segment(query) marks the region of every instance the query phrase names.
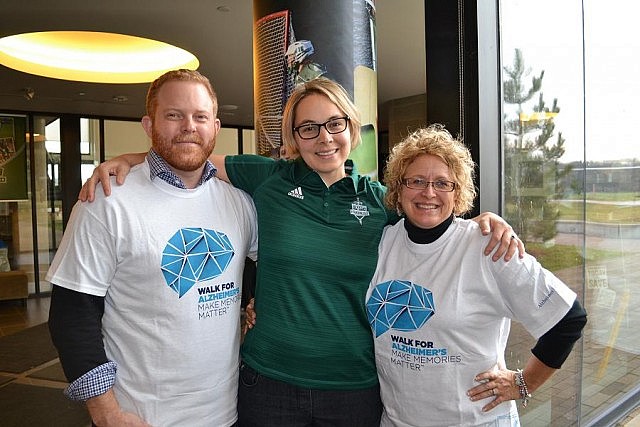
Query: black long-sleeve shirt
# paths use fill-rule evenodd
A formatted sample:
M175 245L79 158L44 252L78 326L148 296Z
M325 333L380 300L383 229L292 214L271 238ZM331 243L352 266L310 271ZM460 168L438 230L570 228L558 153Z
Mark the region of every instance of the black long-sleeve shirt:
M68 381L71 382L100 365L108 362L103 343L102 328L102 316L104 312L104 298L71 290L54 285L52 289L48 324L51 337L54 345L57 349L63 370Z

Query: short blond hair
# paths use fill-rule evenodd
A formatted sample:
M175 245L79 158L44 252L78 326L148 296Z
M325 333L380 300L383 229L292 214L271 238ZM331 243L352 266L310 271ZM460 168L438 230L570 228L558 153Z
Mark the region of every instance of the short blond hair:
M394 146L388 159L384 174L384 181L388 189L385 199L385 204L391 209L401 212L399 200L403 177L409 165L417 158L422 155L429 154L439 157L448 167L453 180L456 184L453 213L458 216L467 213L473 208L473 204L476 194L476 189L474 185L475 167L469 148L459 140L454 138L441 124L435 124L416 130Z
M294 128L296 108L300 101L311 94L319 94L325 96L341 110L341 112L350 118L349 123L351 142L351 150L354 150L360 142L360 133L361 121L359 112L346 91L341 85L334 81L323 77L319 77L312 80L300 84L295 87L288 99L284 108L281 131L283 143L287 154L291 159L299 156L299 151L295 140L293 126Z

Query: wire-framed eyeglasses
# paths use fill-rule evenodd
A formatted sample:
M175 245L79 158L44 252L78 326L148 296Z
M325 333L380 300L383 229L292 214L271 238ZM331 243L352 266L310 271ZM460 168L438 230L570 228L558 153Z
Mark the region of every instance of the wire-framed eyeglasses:
M408 188L418 190L425 190L432 186L435 191L442 192L452 192L456 187L456 183L451 181L445 180L428 181L422 178L416 177L402 179L402 183Z
M347 128L350 117L346 116L345 117L335 118L329 120L323 123L307 123L293 128L293 131L297 132L301 139L312 139L317 137L320 133L320 128L323 127L331 134L336 134L344 132Z

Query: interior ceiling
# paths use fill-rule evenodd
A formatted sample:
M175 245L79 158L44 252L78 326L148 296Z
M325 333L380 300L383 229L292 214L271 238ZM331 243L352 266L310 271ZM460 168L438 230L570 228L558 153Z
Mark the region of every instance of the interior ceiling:
M223 125L253 127L253 83L252 52L253 0L122 0L97 1L85 0L0 0L3 20L0 30L0 37L27 32L65 30L99 31L120 33L155 39L181 47L195 54L200 60L199 71L210 78L216 90L221 105L237 105L237 110L220 112ZM69 81L41 77L20 72L0 65L0 110L8 111L75 114L136 119L144 116L144 103L148 84L100 84ZM426 79L424 37L424 0L376 0L376 9L378 76L378 103L382 104L389 100L425 93ZM29 100L24 96L26 87L34 91L33 99ZM330 16L318 17L319 25ZM218 8L229 9L224 12Z

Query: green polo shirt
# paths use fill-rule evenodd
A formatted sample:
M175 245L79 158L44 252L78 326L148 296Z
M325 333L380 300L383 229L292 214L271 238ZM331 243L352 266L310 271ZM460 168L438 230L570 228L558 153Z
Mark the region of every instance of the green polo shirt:
M255 155L227 156L225 166L227 174L233 185L246 191L252 196L258 213L259 235L256 294L257 324L247 335L241 350L243 361L263 375L302 387L345 390L371 387L377 383L372 336L364 307L365 295L377 262L377 250L384 226L397 221L397 216L382 205L385 187L369 178L355 175L344 178L327 188L321 178L300 159L293 161L278 161Z

